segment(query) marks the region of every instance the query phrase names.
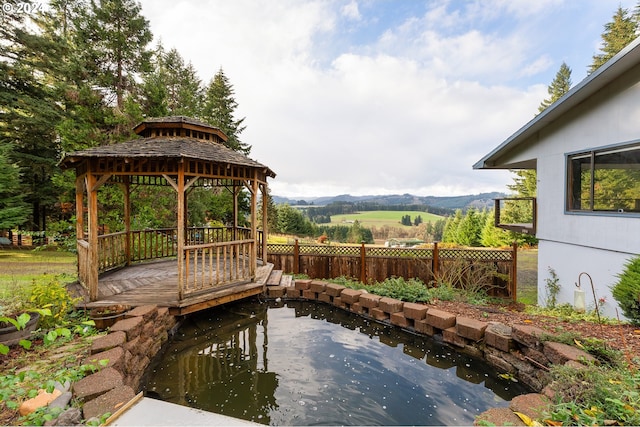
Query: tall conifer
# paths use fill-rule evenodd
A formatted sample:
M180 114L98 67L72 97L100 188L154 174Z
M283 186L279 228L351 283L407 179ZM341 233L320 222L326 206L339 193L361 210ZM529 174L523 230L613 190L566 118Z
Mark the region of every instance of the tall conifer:
M240 140L240 134L244 131L245 127L243 124L245 118L236 120L234 116L235 111L238 105L234 97L234 91L233 87L224 73L221 67L206 89L203 114L203 119L210 124L219 128L228 136L227 146L233 150L241 152L248 155L252 147Z

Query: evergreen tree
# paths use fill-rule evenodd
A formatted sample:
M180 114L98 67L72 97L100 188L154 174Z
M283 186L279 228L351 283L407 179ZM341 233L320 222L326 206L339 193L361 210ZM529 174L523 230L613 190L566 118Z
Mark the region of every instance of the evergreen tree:
M9 229L23 225L28 219L30 209L28 204L24 202L22 193L20 189L19 174L18 167L8 163L5 154L0 151L0 230Z
M149 23L141 14L141 5L133 0L92 0L89 7L78 22L78 36L76 40L79 50L85 54L84 62L92 79L110 95L115 96L115 105L121 113L124 109L125 96L132 93L135 85L135 77L141 73L150 70L150 60L152 52L146 47L152 41L152 34L149 28Z
M221 67L207 87L205 92L204 105L202 115L202 119L210 124L219 128L227 135L228 139L226 145L232 149L248 155L251 149L250 145L241 142L240 135L244 130L246 126L243 126L244 118L237 120L233 116L238 105L234 97L234 90Z
M542 101L538 109L539 114L543 111L559 99L570 90L572 84L571 79L571 68L563 61L554 79L547 89L550 97Z
M637 29L637 18L638 14L631 16L628 10L619 6L611 21L604 26L605 31L602 35L602 45L600 49L601 53L597 54L593 56L593 61L589 68L589 73L592 73L623 49L632 41L637 37L636 31ZM639 9L636 6L636 11Z
M28 229L46 230L46 217L54 205L56 191L51 180L57 170L56 166L59 150L56 126L60 121L62 113L50 75L56 66L60 44L35 32L31 21L15 7L2 13L2 24L0 28L0 37L3 41L0 51L0 147L6 162L19 168L19 186L25 202L31 206L30 222L26 225Z
M470 208L462 218L457 228L456 238L455 243L465 246L480 246L482 228L483 228L482 218L474 208Z
M195 69L191 63L186 64L176 49L172 49L167 53L160 43L155 52L153 60L153 71L145 75L142 91L144 96L142 102L145 113L151 117L182 115L192 117L199 117L202 113L203 94L200 80L197 76Z
M277 232L285 234L291 234L301 236L310 235L312 232L312 225L303 215L299 210L294 208L287 204L278 207L278 223Z
M481 234L481 245L487 247L499 247L507 245L511 242L510 234L508 231L495 227L494 221L495 223L494 210L489 211L484 220L484 225Z
M458 239L457 234L459 225L463 217L462 210L456 209L454 217L448 217L444 228L442 237L442 241L446 243L457 243Z

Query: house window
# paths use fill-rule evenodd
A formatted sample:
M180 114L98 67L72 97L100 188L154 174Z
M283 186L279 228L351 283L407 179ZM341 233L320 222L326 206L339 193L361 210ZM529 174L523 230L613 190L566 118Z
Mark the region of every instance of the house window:
M636 213L640 212L640 144L636 143L631 145L611 147L568 155L568 192L567 209L571 211L606 212L627 213L632 212Z

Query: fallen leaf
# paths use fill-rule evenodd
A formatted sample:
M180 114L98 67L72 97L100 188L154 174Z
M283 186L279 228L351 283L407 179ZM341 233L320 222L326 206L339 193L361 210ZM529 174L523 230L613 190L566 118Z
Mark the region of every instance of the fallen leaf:
M536 421L531 419L530 417L525 414L518 412L514 411L514 415L515 414L528 426L541 426L543 425Z

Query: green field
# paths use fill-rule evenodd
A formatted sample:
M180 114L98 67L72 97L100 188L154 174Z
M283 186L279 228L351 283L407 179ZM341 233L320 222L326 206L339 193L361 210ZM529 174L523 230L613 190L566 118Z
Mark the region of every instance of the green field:
M396 227L409 227L401 225L401 220L404 215L410 215L412 222L415 220L416 216L420 215L424 223L438 220L443 218L442 216L420 211L384 211L364 211L359 213L339 215L332 215L330 225L350 225L353 221L358 220L363 227L370 227L374 226L378 228L383 226Z
M72 253L52 251L37 251L22 249L0 249L0 297L5 298L14 286L22 287L31 285L34 280L44 278L53 278L58 275L66 275L67 281L73 281L76 275L76 255Z

